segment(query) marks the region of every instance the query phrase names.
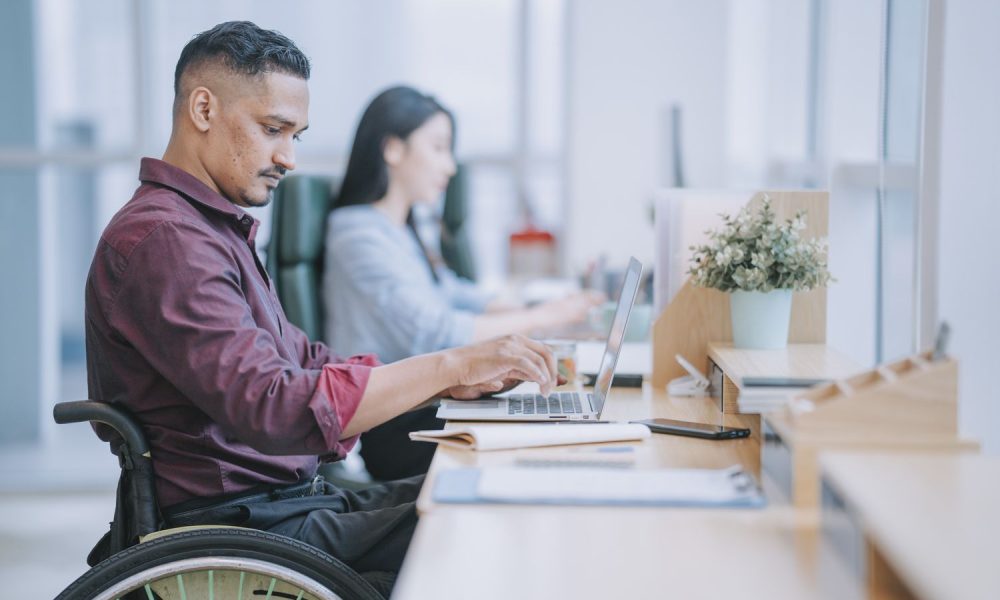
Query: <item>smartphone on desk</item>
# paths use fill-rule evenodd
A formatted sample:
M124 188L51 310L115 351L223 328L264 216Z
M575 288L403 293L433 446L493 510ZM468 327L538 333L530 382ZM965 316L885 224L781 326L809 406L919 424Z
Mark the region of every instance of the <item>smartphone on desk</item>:
M744 438L750 436L750 429L730 427L703 423L658 418L652 419L632 421L632 423L643 424L649 427L652 432L719 440L724 439Z

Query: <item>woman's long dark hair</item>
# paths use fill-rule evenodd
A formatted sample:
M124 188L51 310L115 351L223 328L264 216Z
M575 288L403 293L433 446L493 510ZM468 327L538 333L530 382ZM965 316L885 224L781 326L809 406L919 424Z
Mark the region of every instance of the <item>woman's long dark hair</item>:
M386 195L388 188L388 170L383 153L385 145L392 136L404 141L437 112L445 114L450 120L454 139L455 123L453 115L434 98L407 86L396 86L382 91L370 103L364 112L359 123L340 192L334 204L334 208L375 202Z
M404 141L417 129L436 114L443 113L450 119L452 128L452 146L455 138L455 122L453 114L433 97L406 86L395 86L380 92L370 103L364 112L358 126L344 178L338 195L333 204L333 210L346 206L372 203L384 197L388 189L388 168L384 159L384 148L389 139L394 137ZM416 238L431 269L434 279L438 282L438 275L428 252L416 231L412 210L407 218L407 223Z

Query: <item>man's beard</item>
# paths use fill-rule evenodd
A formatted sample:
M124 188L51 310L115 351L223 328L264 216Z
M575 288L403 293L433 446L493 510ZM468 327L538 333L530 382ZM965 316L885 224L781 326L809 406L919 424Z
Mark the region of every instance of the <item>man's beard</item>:
M253 199L248 196L245 191L241 191L241 199L247 206L254 207L263 207L268 205L274 197L274 189L268 188L266 195L262 200ZM275 167L263 170L257 174L261 177L276 176L280 178L286 176L287 169L276 165Z
M256 208L265 207L272 201L274 194L274 190L268 189L266 196L261 200L256 199L249 197L246 193L241 193L240 198L242 202L245 206Z

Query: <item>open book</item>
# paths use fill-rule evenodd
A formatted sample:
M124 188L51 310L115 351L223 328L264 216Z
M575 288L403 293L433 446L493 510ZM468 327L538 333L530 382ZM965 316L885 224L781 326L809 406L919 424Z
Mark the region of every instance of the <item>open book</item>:
M456 448L478 450L498 450L531 447L603 442L641 440L650 437L650 431L646 426L638 424L598 423L583 424L565 423L548 423L544 424L506 424L474 425L442 430L429 430L410 432L410 440L432 442Z

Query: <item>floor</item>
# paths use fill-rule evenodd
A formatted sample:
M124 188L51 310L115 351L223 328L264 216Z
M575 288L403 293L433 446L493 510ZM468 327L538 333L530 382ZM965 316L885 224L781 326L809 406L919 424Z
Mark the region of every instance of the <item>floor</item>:
M3 598L27 598L44 600L56 597L66 586L87 570L86 555L107 528L114 510L114 493L118 472L117 459L96 436L88 424L57 425L53 424L40 444L0 444L0 581L4 582ZM85 371L65 373L60 397L85 398Z
M87 570L86 556L94 544L106 530L113 511L114 493L112 489L106 491L33 493L0 493L0 578L4 583L3 598L22 598L43 599L54 598L68 585Z

